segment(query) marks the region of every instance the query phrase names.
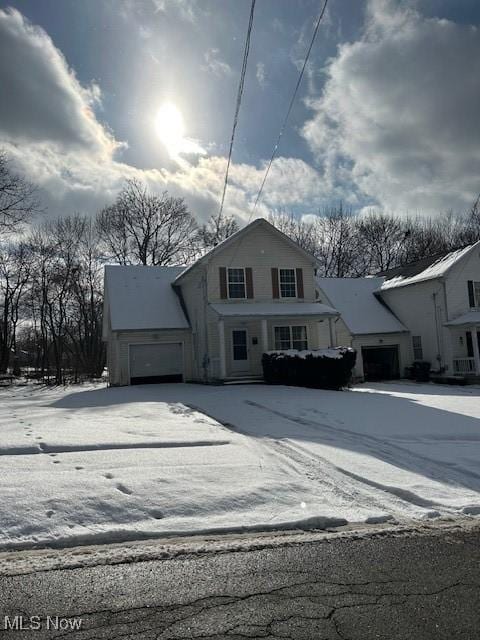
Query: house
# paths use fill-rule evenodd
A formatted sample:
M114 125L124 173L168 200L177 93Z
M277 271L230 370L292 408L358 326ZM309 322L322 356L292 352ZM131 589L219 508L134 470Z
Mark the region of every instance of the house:
M394 379L402 376L406 366L410 365L412 361L409 331L375 294L385 280L381 277L353 278L334 278L316 277L318 300L337 309L341 314L334 322L334 342L339 345L352 347L358 352L353 375L355 379Z
M423 359L431 362L432 369L446 376L480 376L480 242L456 250L429 257L383 273L384 280L377 290L377 295L409 330L411 335L412 359Z
M377 379L403 377L406 367L419 360L430 361L432 370L445 377L459 376L473 378L480 375L480 242L456 250L434 255L384 272L377 277L357 278L317 278L318 300L336 308L342 314L335 322L335 343L354 347L357 351L357 361L354 373L356 378Z
M184 380L206 382L262 377L261 355L264 351L290 349L312 349L334 345L333 322L340 315L336 309L316 300L316 259L264 219L257 219L218 245L189 267L106 266L105 271L105 291L103 337L107 344L107 363L111 385L123 385L167 380L171 381Z

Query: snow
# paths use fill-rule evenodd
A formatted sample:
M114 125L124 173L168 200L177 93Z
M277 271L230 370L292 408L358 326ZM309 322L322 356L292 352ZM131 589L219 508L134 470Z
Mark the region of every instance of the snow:
M191 533L333 527L347 523L422 522L440 518L472 518L480 513L480 388L412 383L361 385L344 392L261 385L212 386L177 384L109 388L98 385L49 389L32 385L0 389L0 550L124 541Z
M356 335L399 332L408 331L405 327L387 307L380 302L373 293L382 286L384 278L379 277L357 278L325 278L317 277L316 282L321 291L328 298L328 302L334 306L341 314L342 319L351 333Z
M454 265L471 251L474 247L478 247L480 243L476 243L451 252L436 261L428 267L419 273L410 277L398 276L385 280L379 289L381 291L438 278L444 276Z
M276 355L279 357L297 357L305 360L308 357L323 357L333 359L341 359L343 355L346 351L353 351L353 349L344 347L338 347L336 348L310 350L302 350L298 351L293 349L287 350L268 351L268 355Z
M211 308L219 315L223 317L234 316L316 316L338 316L339 312L335 309L329 306L318 303L283 303L285 302L269 303L254 302L250 303L237 303L228 303L210 304Z
M106 307L108 305L112 330L181 329L188 329L189 325L181 306L179 299L172 286L174 279L183 271L185 267L125 266L105 266Z
M471 311L458 317L445 323L446 326L454 326L475 325L480 325L480 311Z

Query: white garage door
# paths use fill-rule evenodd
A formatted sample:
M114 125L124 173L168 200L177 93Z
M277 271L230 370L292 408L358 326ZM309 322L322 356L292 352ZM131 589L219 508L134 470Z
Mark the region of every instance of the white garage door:
M151 344L130 345L130 378L132 384L167 381L181 381L183 378L183 348L181 343L153 343Z

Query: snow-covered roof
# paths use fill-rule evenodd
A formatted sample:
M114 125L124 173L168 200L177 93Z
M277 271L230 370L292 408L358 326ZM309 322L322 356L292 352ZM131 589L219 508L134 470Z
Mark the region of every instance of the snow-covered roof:
M405 327L387 307L378 300L374 293L383 283L383 277L353 278L327 278L317 277L316 281L319 288L328 299L329 303L340 311L342 319L351 333L356 335L367 334L401 332L408 331Z
M339 312L335 309L329 306L318 303L282 303L278 302L266 303L258 303L228 303L210 304L211 308L219 315L223 317L258 316L270 316L274 317L285 316L320 316L331 317L338 316Z
M122 330L165 329L183 329L189 328L189 324L182 309L179 299L172 286L173 281L185 267L131 266L105 266L105 286L110 315L111 329L115 331Z
M480 245L478 241L477 243L447 253L430 256L406 265L392 269L381 274L385 279L379 290L382 291L430 280L442 277L460 260L465 256L476 246Z
M452 326L475 325L480 325L480 311L471 311L458 317L445 323L446 326Z

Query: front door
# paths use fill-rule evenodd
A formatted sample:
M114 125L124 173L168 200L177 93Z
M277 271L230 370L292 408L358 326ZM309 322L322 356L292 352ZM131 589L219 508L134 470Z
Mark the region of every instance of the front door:
M232 374L249 374L248 342L248 333L246 329L232 329Z

